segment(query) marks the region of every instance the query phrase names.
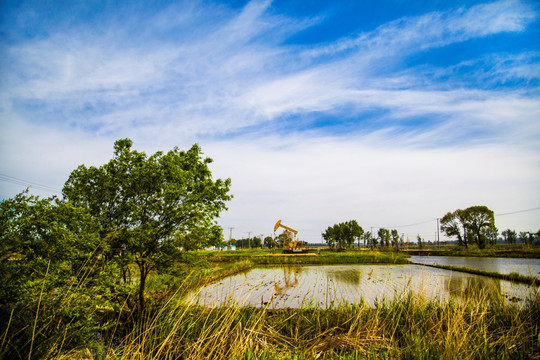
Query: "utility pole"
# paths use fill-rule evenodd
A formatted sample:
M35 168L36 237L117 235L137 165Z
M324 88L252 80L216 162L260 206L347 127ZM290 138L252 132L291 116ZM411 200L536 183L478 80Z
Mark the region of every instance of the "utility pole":
M437 218L437 242L439 249L440 247L440 235L439 230L440 226L439 225L439 220L441 219Z
M252 231L248 231L248 248L250 248L250 239Z
M228 227L228 228L230 231L229 241L229 245L232 245L230 244L232 237L232 230L235 228L233 227Z

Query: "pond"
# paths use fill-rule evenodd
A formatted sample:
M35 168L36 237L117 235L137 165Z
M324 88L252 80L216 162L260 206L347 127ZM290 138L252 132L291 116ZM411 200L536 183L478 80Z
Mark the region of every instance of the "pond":
M460 301L479 300L483 301L488 298L502 299L507 302L522 304L538 290L539 288L481 276L417 265L326 265L322 266L271 267L256 268L244 273L229 277L204 287L189 295L187 301L210 307L226 305L263 307L267 306L272 309L287 308L296 308L307 306L326 308L338 306L343 303L358 303L362 301L371 306L381 300L386 301L401 297L411 293L429 300L444 302L451 298Z
M512 258L477 257L436 256L412 256L408 259L413 263L422 264L459 266L473 268L490 272L497 272L503 274L507 274L514 272L526 276L533 276L540 279L540 259Z

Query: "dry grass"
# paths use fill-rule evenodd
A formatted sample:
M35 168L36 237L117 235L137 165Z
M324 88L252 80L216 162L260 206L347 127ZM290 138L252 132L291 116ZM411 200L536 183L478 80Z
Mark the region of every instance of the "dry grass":
M317 359L352 358L435 358L439 359L518 358L536 358L540 357L539 331L540 307L538 298L532 300L526 308L500 304L494 307L487 302L453 303L442 304L430 302L419 297L408 296L373 308L363 305L348 305L326 310L308 308L273 311L266 309L227 307L210 309L192 305L171 302L154 315L148 315L147 320L115 346L105 349L99 357L106 359L229 359L247 358L260 359L282 358ZM86 358L98 358L93 351L83 350L77 353L66 354L63 359Z

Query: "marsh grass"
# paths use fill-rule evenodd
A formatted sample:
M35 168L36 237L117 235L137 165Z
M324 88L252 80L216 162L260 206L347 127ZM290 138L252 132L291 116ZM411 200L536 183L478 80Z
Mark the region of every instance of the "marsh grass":
M87 357L110 359L301 359L411 358L418 359L536 358L540 356L539 339L540 300L538 296L530 300L525 307L478 301L459 304L451 301L443 304L426 300L421 296L409 294L389 302L382 301L371 307L362 302L358 305L344 304L325 310L312 307L296 309L270 310L266 308L239 307L229 306L207 308L192 304L185 304L173 298L156 311L147 313L143 321L117 344L102 351L99 356L90 349L66 354L61 359L73 359Z
M507 274L503 274L496 272L492 272L470 267L450 265L432 264L416 264L418 265L449 270L463 272L478 275L488 276L488 277L522 283L530 285L535 286L540 283L540 279L534 276L527 276L514 272Z

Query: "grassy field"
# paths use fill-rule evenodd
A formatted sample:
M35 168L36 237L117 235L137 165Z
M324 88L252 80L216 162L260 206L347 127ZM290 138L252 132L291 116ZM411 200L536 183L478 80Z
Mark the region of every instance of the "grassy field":
M386 263L403 264L408 263L407 259L409 255L401 252L389 251L351 251L339 252L324 250L318 254L315 249L306 254L282 254L280 250L253 249L255 250L224 251L220 252L213 251L201 252L199 256L204 256L208 262L215 263L221 263L236 262L248 259L255 264L261 265L274 264L304 264L308 265L327 264L347 264L362 263L379 264Z
M438 246L433 245L420 248L416 246L402 249L405 254L412 255L437 256L459 256L482 257L501 257L524 258L540 258L540 246L520 245L501 245L489 246L484 249L480 249L475 245L471 245L467 248L454 245L446 245L438 247Z

